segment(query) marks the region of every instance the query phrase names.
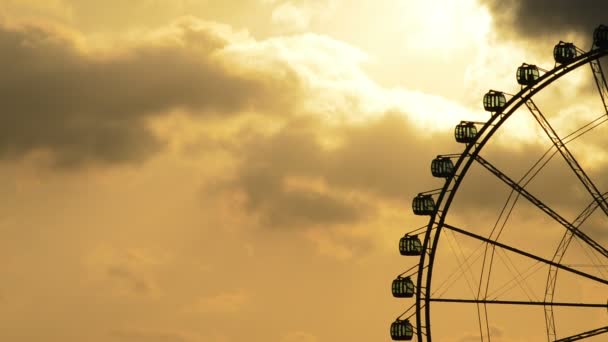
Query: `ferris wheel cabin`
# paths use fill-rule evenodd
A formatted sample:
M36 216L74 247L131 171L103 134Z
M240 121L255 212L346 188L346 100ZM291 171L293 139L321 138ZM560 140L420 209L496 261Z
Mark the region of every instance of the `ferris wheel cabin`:
M535 84L540 76L539 70L537 66L524 63L517 69L516 75L517 81L520 85L528 86Z
M422 244L420 240L417 235L406 235L400 239L399 244L399 250L401 255L412 256L420 256L422 253Z
M577 53L575 45L572 43L568 43L560 41L554 48L553 53L555 61L560 64L564 64L568 63L577 57Z
M455 127L454 135L457 142L462 143L471 143L475 141L478 132L476 126L471 122L462 122Z
M412 340L413 336L413 327L409 320L402 320L398 319L391 324L390 332L392 340L399 341L407 341Z
M600 48L608 48L608 26L603 25L599 25L594 31L593 36L594 45Z
M425 194L419 194L413 199L412 204L413 211L415 215L433 215L435 212L435 204L433 199L431 195Z
M404 277L398 276L392 283L392 293L394 297L399 298L410 298L414 296L414 284L410 277Z
M506 98L504 93L497 91L491 90L483 96L483 100L484 110L491 112L497 112L501 110L505 106L506 102Z
M439 156L433 160L431 164L431 172L434 177L443 178L448 178L452 176L454 172L454 165L451 159L447 157L439 157Z

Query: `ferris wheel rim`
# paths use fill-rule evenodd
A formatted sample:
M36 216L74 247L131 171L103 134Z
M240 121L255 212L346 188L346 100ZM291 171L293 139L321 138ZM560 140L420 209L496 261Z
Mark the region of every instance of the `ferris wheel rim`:
M445 224L445 219L455 195L463 178L479 153L485 145L508 118L518 109L535 95L546 87L572 71L608 55L608 48L595 48L578 56L569 63L558 65L541 76L535 84L524 87L510 98L501 110L493 113L490 119L484 123L478 134L476 141L467 145L455 164L454 176L447 178L445 183L438 195L436 205L437 209L430 217L425 234L420 261L418 265L415 309L416 321L416 334L419 341L431 341L431 313L430 308L431 297L430 292L435 254L441 231ZM436 232L431 238L432 230ZM424 262L428 256L428 262ZM438 209L443 205L442 210Z

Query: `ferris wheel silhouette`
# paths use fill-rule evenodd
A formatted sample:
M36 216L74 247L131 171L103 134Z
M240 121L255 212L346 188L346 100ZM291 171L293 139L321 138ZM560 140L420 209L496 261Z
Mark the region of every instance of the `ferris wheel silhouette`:
M585 225L594 214L604 220L608 219L608 193L600 191L590 174L597 172L592 164L580 162L573 153L572 142L583 140L608 121L608 85L601 65L602 57L608 55L608 26L600 25L593 33L593 45L587 52L569 42L560 41L553 49L554 67L548 70L524 62L516 71L516 79L521 89L512 95L502 91L490 90L483 97L483 108L492 114L487 122L462 121L454 128L455 141L464 145L462 153L440 155L431 162L431 175L445 181L441 188L420 193L411 201L414 215L430 216L428 224L405 234L399 242L400 255L417 258L418 263L400 274L392 281L392 295L398 298L411 298L411 306L390 325L390 334L393 340L431 341L434 327L443 326L431 312L438 305L453 305L446 317L459 318L461 310L476 313L475 334L469 338L487 342L503 333L494 330L491 310L496 307L509 307L511 317L515 320L514 310L527 311L525 315L540 315L544 321L542 332L548 341L574 341L594 337L608 332L608 301L608 250L605 245L608 226L601 226L600 234L590 234ZM556 129L555 119L546 117L536 103L548 86L584 65L590 66L602 108L601 113L573 129ZM517 180L507 171L491 162L484 149L512 115L526 110L532 115L535 130L549 147L537 158L532 158ZM505 188L505 200L478 203L482 206L498 203L497 218L493 218L489 227L478 227L473 223L458 218L457 195L464 180L470 185L476 182L480 170ZM552 196L562 198L577 197L586 204L580 207L555 205L541 199L532 181L548 169L557 165L565 169L581 190L576 195L561 181L550 186ZM531 215L542 215L542 232L551 231L558 238L533 242L541 235L531 229L517 231L518 239L504 239L506 229L530 220ZM568 284L579 282L594 290L580 293L578 299L592 297L592 301L560 299L560 293L566 293L569 285L559 286L558 276ZM578 257L566 258L567 251L584 254L590 263L572 263ZM559 310L577 310L576 319L565 320ZM542 287L542 297L536 296L528 281L535 279L537 287ZM512 298L514 288L526 294L525 298ZM572 324L575 320L586 328L580 329ZM518 241L528 241L528 246L521 246ZM565 210L575 219L566 219ZM440 253L447 262L438 261ZM523 201L527 207L518 211ZM447 290L452 286L461 290L451 291ZM545 247L550 253L540 253ZM471 295L464 294L468 286ZM458 242L467 240L465 247ZM459 332L453 329L452 336ZM503 274L495 269L502 268Z

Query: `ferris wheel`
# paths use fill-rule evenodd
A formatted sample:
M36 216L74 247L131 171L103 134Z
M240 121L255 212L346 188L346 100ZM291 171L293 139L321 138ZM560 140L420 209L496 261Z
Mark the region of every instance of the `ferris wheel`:
M442 341L464 335L467 340L489 341L517 335L518 331L538 329L539 335L526 335L551 341L606 340L608 330L608 234L608 170L597 169L604 155L597 152L608 140L608 101L608 85L601 66L602 58L608 54L608 26L600 25L593 33L593 46L586 52L572 43L560 41L553 49L554 67L547 70L524 62L516 71L516 79L521 89L513 95L492 89L483 96L483 107L492 114L487 122L462 121L455 127L454 138L465 147L461 153L440 155L431 162L431 175L445 181L441 188L420 193L412 201L413 214L431 217L426 225L405 234L399 242L400 254L418 262L392 280L392 295L409 302L409 307L389 326L392 340ZM581 75L591 78L583 65L590 65L593 81L587 90L599 94L596 112L590 114L587 106L556 117L546 116L540 108L549 108L552 113L562 108L556 103L567 96L557 88L560 83ZM501 134L516 127L517 115L526 116L539 143L533 149L537 154L529 155L527 150L515 158L497 153Z

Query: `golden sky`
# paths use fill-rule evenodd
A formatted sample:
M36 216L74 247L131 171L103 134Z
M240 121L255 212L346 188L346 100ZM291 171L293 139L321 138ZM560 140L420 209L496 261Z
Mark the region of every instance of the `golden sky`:
M516 94L515 70L523 61L553 68L552 48L559 40L574 41L587 50L592 30L604 19L590 0L574 7L569 1L331 0L0 0L0 189L0 341L23 342L292 342L389 341L388 325L413 302L391 297L390 284L394 277L416 263L398 254L397 243L403 234L427 223L427 218L412 215L410 201L417 193L443 186L430 175L429 164L436 155L461 152L463 146L453 141L453 127L461 120L486 121L490 114L483 111L480 99L489 88ZM564 135L603 112L588 66L538 96L558 129ZM527 112L513 117L487 148L487 158L518 179L551 144ZM479 167L472 169L455 201L451 222L478 232L488 232L509 193L504 185ZM571 220L589 203L588 193L558 157L529 188ZM537 210L521 203L502 241L550 258L561 229ZM498 309L490 312L493 341L546 340L541 306L532 310ZM475 341L478 333L476 308L436 304L433 335L440 341ZM598 133L572 145L572 150L600 190L608 188L603 167L608 161L605 134ZM459 266L453 261L475 250L477 242L448 233L438 257L438 283ZM563 335L606 325L607 313L594 308L558 311ZM606 287L564 275L559 289L562 300L605 302ZM527 260L503 256L496 268L496 288L535 267ZM504 295L509 299L543 298L545 267ZM608 240L603 213L591 217L586 233L605 244ZM445 296L470 298L467 275L454 283ZM571 262L589 263L585 248L573 247Z

